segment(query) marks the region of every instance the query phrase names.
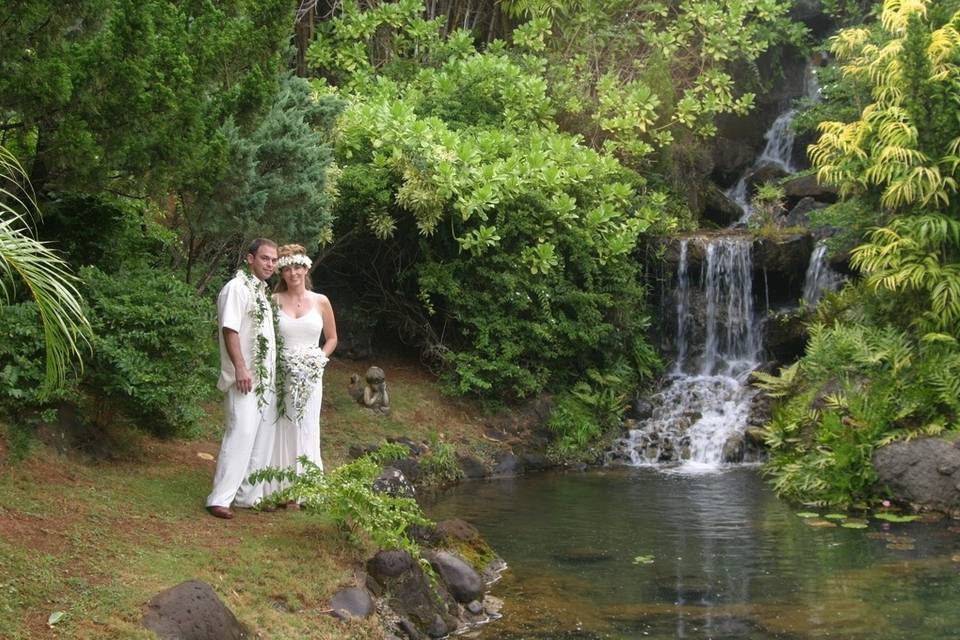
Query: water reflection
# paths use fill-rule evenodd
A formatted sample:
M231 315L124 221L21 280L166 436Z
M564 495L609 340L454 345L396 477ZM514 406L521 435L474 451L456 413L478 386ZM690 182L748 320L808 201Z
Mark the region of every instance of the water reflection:
M506 600L503 619L479 630L479 638L871 638L957 638L960 627L960 571L952 557L960 551L960 538L948 522L930 525L872 525L866 530L812 528L775 497L751 470L737 470L711 475L668 475L642 469L602 471L584 474L547 474L528 478L462 485L429 509L434 518L460 516L474 523L512 567L494 591ZM912 537L913 549L890 549L885 534Z

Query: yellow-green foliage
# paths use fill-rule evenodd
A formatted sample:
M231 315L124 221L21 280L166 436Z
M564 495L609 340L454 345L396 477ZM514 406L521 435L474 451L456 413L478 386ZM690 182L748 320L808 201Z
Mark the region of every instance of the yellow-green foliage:
M820 180L839 186L842 194L853 195L878 189L882 206L893 211L916 206L948 207L957 190L957 168L960 161L960 135L954 123L953 135L930 144L924 138L924 130L930 123L920 118L926 111L916 108L917 93L945 98L939 106L955 112L960 78L960 35L957 31L960 13L938 28L926 21L928 0L885 0L881 17L882 29L853 28L841 31L831 39L831 49L842 63L844 76L868 81L873 87L873 102L865 107L859 119L848 123L829 121L820 124L821 138L809 150Z
M795 369L786 369L780 377L762 376L759 384L781 398L767 429L772 458L767 468L779 493L804 501L843 503L870 497L875 491L872 451L892 441L956 429L960 423L960 212L957 202L960 131L957 108L960 97L960 15L955 4L919 0L886 0L878 24L840 31L830 44L841 63L845 81L857 89L836 94L849 96L869 87L869 102L851 122L821 122L822 137L810 150L819 180L839 186L845 211L887 223L872 230L852 254L852 264L863 273L865 279L822 301L806 352Z

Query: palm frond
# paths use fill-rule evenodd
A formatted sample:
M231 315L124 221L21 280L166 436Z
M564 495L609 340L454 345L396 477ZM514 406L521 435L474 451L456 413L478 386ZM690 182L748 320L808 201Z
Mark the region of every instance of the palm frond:
M80 346L88 341L90 325L83 313L81 297L76 288L77 278L71 273L67 264L49 245L34 238L31 223L37 210L35 198L23 168L8 149L0 147L0 174L4 186L0 188L0 297L9 304L15 297L14 283L23 282L29 290L37 306L44 329L46 352L46 382L49 389L64 384L72 360L82 365Z

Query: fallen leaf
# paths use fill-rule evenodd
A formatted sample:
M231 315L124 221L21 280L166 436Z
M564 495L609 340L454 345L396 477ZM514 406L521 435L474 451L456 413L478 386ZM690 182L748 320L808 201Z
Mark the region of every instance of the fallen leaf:
M62 611L54 611L49 615L47 623L50 627L51 626L55 625L63 619L66 614Z
M200 459L211 461L215 460L214 456L208 453L204 452L198 452L196 457L202 458Z

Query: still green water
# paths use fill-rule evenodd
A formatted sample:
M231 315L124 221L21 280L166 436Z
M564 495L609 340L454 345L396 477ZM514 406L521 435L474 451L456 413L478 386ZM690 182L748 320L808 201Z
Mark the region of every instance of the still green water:
M510 566L491 593L505 601L502 618L468 632L467 636L489 640L665 638L778 639L838 638L854 640L960 639L960 522L904 523L870 522L867 529L846 529L798 517L793 507L777 499L753 470L743 469L704 475L668 475L645 468L571 474L553 473L513 479L462 484L427 509L432 518L462 517L475 525Z

